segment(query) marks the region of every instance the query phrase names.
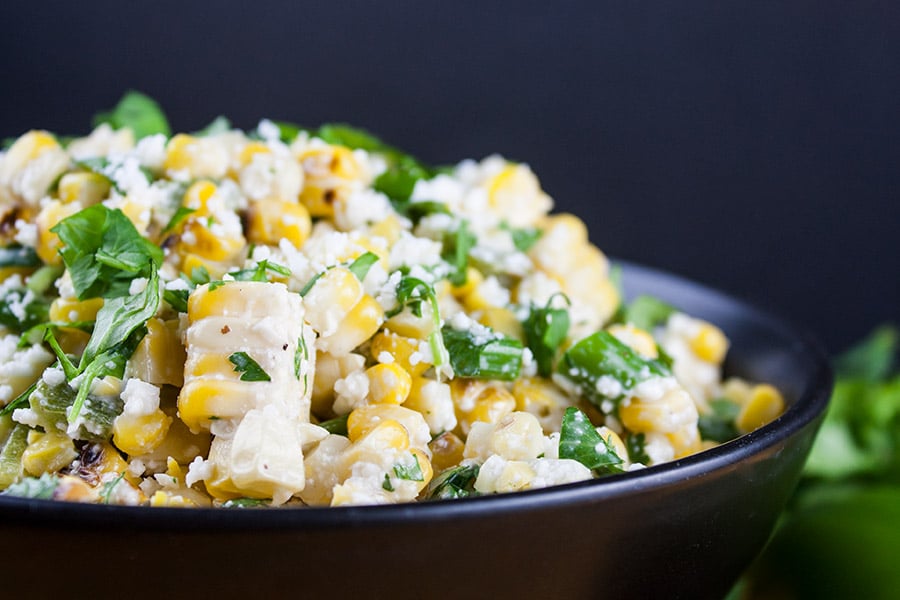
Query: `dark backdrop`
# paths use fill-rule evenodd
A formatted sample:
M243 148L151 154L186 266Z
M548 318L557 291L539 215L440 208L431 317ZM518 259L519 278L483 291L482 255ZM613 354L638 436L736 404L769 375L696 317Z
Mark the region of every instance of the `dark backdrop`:
M841 349L880 321L900 321L900 254L896 234L900 219L900 4L893 2L548 2L532 3L218 2L68 3L57 5L4 2L0 8L0 136L12 136L34 126L64 132L86 132L94 110L111 107L126 88L137 88L159 99L176 129L196 129L221 113L248 128L264 115L312 124L339 119L361 125L432 162L445 162L497 152L530 163L561 210L579 213L590 223L593 241L611 255L654 265L712 284L769 308L816 331L832 352Z

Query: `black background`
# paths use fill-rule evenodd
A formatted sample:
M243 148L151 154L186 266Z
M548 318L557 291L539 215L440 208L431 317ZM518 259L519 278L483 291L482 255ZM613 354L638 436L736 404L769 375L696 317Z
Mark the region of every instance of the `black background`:
M0 7L0 138L38 126L62 133L86 133L95 110L111 107L127 88L137 88L159 99L176 130L194 130L223 113L241 127L252 127L263 116L313 124L335 120L355 123L433 163L497 153L530 163L561 210L579 213L589 224L593 241L610 255L660 267L721 288L812 328L834 353L885 321L900 321L900 208L900 3L892 2L391 2L227 2L3 3Z

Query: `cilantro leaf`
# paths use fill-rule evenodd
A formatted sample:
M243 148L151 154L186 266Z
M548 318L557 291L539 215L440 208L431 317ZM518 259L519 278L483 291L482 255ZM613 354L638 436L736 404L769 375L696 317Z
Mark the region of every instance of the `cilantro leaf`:
M234 371L242 374L239 380L248 382L265 381L271 381L271 377L266 373L256 361L245 352L241 351L230 355L228 359L234 366Z
M110 298L127 295L132 280L138 277L148 277L149 273L158 269L163 257L161 249L138 233L134 226L121 210L108 208L98 203L64 219L51 229L63 243L60 253L70 273L77 297L82 300L99 296Z
M445 325L442 331L444 343L448 353L451 365L456 376L461 377L509 380L514 380L519 376L523 352L522 344L518 340L492 332L487 337L475 334L471 331L460 331Z
M34 499L52 499L54 493L59 485L60 479L56 474L44 473L39 478L31 477L27 477L11 485L1 493L4 495Z
M708 402L712 412L699 415L698 426L702 439L723 443L739 437L739 433L735 424L735 420L740 412L740 405L726 398L717 398Z
M413 464L396 463L393 468L395 476L399 479L419 482L424 481L424 476L416 454L412 454L413 460Z
M380 258L375 254L368 251L355 259L348 267L348 268L357 278L360 282L364 280L369 270Z
M194 133L195 136L202 137L217 135L222 133L226 133L232 129L231 121L226 117L222 115L219 115L206 126Z
M325 429L332 434L345 436L345 438L348 434L347 424L349 415L344 415L319 423L319 426Z
M565 340L569 330L570 322L568 310L551 308L552 297L545 307L540 308L532 305L528 316L523 323L523 330L525 334L526 344L531 351L537 364L539 376L549 377L552 373L558 349Z
M435 500L444 499L454 499L480 495L473 487L481 467L477 464L455 466L442 472L430 482L425 495L429 499Z
M133 131L137 139L160 133L168 137L171 133L167 119L156 101L144 94L136 91L129 91L122 98L113 110L95 115L93 122L95 127L103 123L107 123L115 129L128 128Z
M623 472L623 459L619 457L611 443L599 434L584 412L574 407L567 407L562 420L559 444L559 459L573 459L599 474L611 474Z
M41 266L42 262L33 248L26 246L12 245L10 246L0 247L0 268L7 267L37 267Z
M475 246L477 239L473 233L469 231L467 221L462 220L455 231L446 233L443 242L442 258L453 266L453 270L448 277L449 281L455 286L460 286L465 284L467 280L468 253Z
M677 310L674 307L654 297L647 295L640 295L625 306L624 315L624 321L646 331L651 331L657 326L665 324L671 314Z

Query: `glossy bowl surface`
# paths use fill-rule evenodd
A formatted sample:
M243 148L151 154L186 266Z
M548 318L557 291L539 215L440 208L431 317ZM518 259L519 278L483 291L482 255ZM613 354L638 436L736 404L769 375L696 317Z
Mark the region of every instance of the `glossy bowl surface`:
M236 597L480 598L721 598L764 544L796 483L832 390L827 358L815 340L777 318L704 286L637 265L622 263L626 294L650 293L720 326L732 341L725 372L772 383L782 390L790 405L783 416L758 430L709 451L670 463L623 475L547 489L453 501L374 507L280 509L158 509L74 504L0 497L0 540L7 589L32 589L44 596L89 594L93 597L180 597L199 593L218 599Z

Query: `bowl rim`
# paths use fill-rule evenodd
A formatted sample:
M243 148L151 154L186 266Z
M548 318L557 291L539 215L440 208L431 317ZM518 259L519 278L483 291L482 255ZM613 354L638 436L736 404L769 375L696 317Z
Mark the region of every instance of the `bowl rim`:
M712 448L674 461L633 471L575 483L517 492L456 499L373 506L216 509L102 505L0 496L0 522L12 518L18 525L115 530L221 531L310 530L350 526L354 527L415 525L439 520L483 518L593 503L668 487L716 471L729 468L748 457L762 452L795 434L823 414L829 401L833 380L830 364L823 346L808 330L768 311L689 278L617 258L612 264L621 266L625 277L630 273L648 277L707 296L713 301L730 305L743 317L749 317L797 344L811 363L811 375L800 394L781 416L756 430Z

